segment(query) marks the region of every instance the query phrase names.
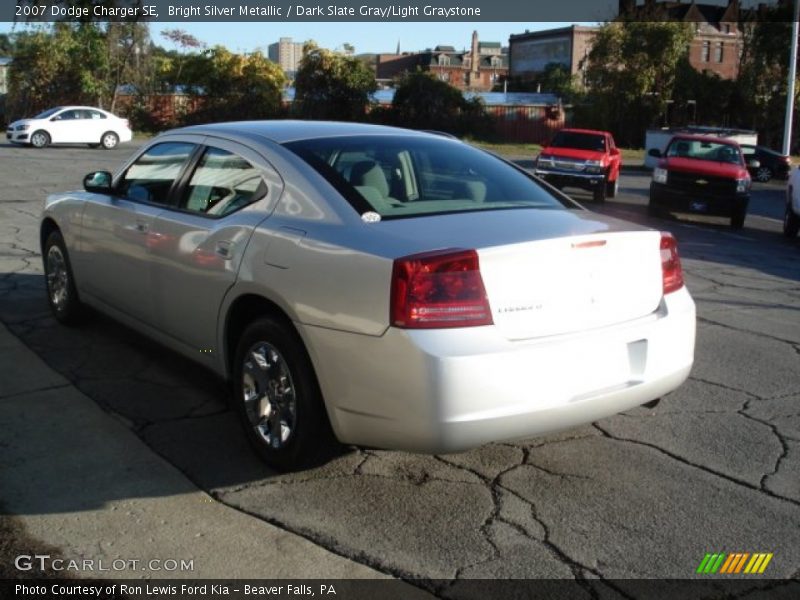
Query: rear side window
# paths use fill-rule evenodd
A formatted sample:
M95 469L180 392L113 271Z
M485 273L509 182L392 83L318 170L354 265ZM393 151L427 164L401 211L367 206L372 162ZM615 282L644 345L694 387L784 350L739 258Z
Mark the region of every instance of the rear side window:
M376 212L384 218L399 218L423 215L522 208L555 209L565 205L526 174L497 158L468 145L441 138L391 135L369 135L314 139L291 142L284 145L321 173L359 213Z
M188 184L181 205L184 210L215 217L221 217L232 213L264 197L268 190L258 170L242 157L228 151L216 148L208 148L203 155Z
M175 180L183 170L196 146L190 143L178 142L167 142L152 146L129 167L119 182L117 191L118 195L134 201L157 204L167 204L169 200L169 194Z

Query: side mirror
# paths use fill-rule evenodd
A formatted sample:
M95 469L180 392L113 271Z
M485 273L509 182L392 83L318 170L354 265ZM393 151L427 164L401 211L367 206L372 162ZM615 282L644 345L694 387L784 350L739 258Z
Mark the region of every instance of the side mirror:
M610 154L616 156L617 156L620 154L620 150L617 148L615 147L610 150Z
M84 189L88 192L97 193L110 193L112 184L112 176L110 172L106 171L97 171L88 174L84 177L83 182Z
M761 165L760 166L760 161L754 159L747 162L748 169L749 168L754 169L758 169Z
M662 157L662 153L657 148L653 148L649 150L648 151L648 155L652 157L658 158Z

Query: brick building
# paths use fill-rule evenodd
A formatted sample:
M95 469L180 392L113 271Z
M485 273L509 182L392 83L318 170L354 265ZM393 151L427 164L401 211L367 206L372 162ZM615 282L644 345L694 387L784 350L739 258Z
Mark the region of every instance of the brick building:
M619 17L641 20L667 20L691 23L695 29L695 35L691 43L689 54L689 62L697 71L710 71L726 79L735 79L738 75L743 45L743 35L740 26L746 11L742 11L739 0L728 0L727 5L719 5L697 4L693 2L644 0L643 4L637 4L635 0L619 0Z
M668 20L689 23L694 27L695 34L689 49L689 63L699 71L710 71L726 79L735 79L738 75L743 45L743 36L740 24L746 17L746 12L741 9L739 0L728 0L727 5L711 5L692 2L645 0L619 0L619 18L634 20ZM569 68L573 75L582 73L594 37L598 29L594 27L575 26L511 35L509 43L509 76L529 81L550 63L557 63Z
M567 68L573 76L582 73L585 68L585 59L590 51L593 40L598 28L575 25L568 27L511 35L509 42L509 76L525 81L544 71L548 64L555 63Z
M407 71L412 71L418 68L432 73L442 80L462 90L485 91L491 90L496 83L508 73L508 55L503 52L501 42L479 42L477 32L473 32L470 50L458 52L451 46L437 46L432 50L415 53L393 54L381 54L377 56L376 67L376 76L378 80L389 81Z

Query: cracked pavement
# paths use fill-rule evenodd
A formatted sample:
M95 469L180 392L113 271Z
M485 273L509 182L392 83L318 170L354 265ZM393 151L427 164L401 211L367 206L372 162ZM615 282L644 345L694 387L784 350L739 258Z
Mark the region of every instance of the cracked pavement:
M779 234L783 184L756 185L745 230L733 232L713 219L708 223L654 219L645 215L646 176L625 175L620 197L601 208L603 212L673 232L679 241L687 282L699 308L696 360L690 380L653 409L641 407L585 427L541 438L488 446L462 454L435 457L349 447L324 467L295 474L273 473L253 456L228 405L226 386L208 372L99 314L76 330L56 325L47 308L38 243L38 213L45 194L78 187L83 173L100 168L115 169L133 151L130 145L108 152L71 148L37 150L0 146L0 320L52 368L136 433L143 441L217 501L303 537L335 553L392 576L412 580L444 597L470 597L463 580L478 578L575 578L588 597L636 597L636 578L690 578L705 552L773 552L769 573L774 578L800 577L800 240L785 241ZM35 384L56 391L67 384L60 378ZM4 395L23 394L26 389L10 389Z

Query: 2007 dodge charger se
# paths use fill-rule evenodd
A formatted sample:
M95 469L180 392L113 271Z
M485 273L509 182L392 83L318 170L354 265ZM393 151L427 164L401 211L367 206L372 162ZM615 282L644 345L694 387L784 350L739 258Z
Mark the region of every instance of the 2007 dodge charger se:
M73 323L87 304L214 370L232 383L233 399L251 442L266 461L281 469L294 469L319 462L333 442L431 453L458 451L495 441L518 439L583 424L649 402L677 388L688 376L694 356L695 308L684 282L674 237L591 212L514 165L449 137L380 126L323 122L269 121L192 126L155 137L115 174L101 171L86 175L83 190L48 197L40 226L49 303L58 321Z

